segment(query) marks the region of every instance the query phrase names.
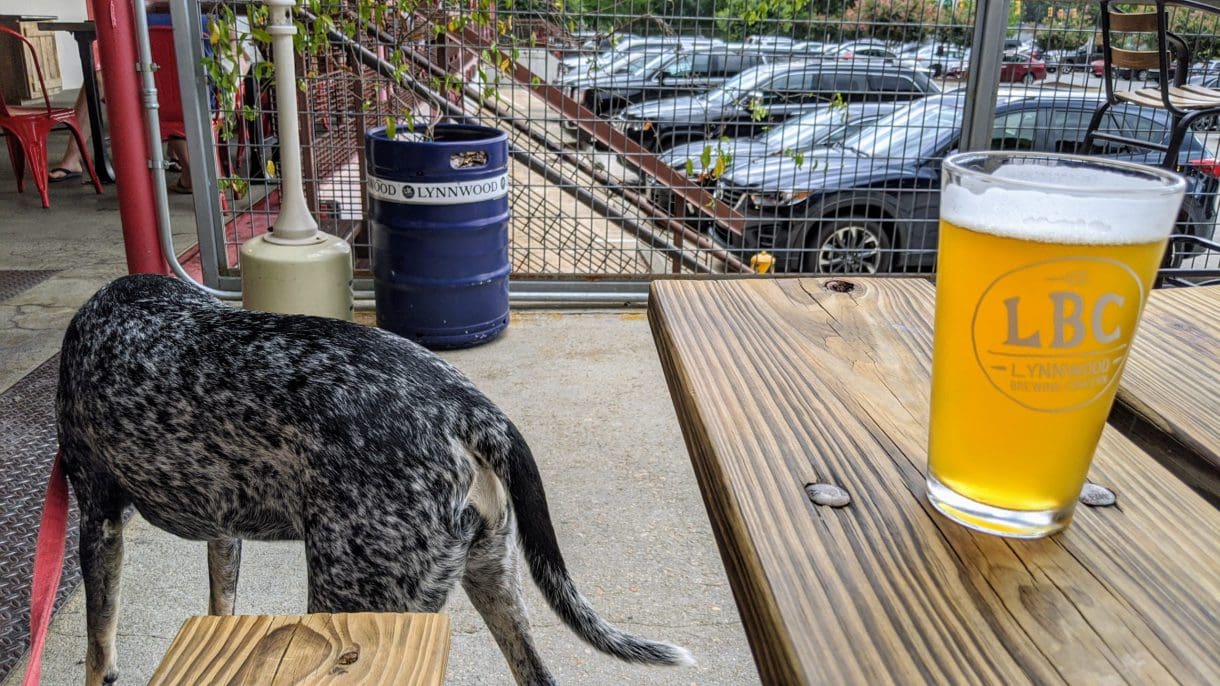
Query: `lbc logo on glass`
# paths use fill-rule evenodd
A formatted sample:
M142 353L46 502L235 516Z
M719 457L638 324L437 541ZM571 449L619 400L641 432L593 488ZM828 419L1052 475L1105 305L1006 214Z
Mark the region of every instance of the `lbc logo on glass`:
M1085 342L1086 336L1091 336L1094 341L1100 344L1110 343L1121 338L1122 326L1118 323L1106 324L1108 308L1121 309L1128 300L1117 293L1103 293L1091 298L1083 294L1070 291L1051 291L1045 295L1050 300L1050 318L1028 315L1022 326L1022 296L1015 296L1004 299L1007 321L1007 336L1003 344L1020 347L1043 348L1044 334L1049 331L1049 347L1057 349L1073 348ZM1035 309L1045 314L1044 306Z

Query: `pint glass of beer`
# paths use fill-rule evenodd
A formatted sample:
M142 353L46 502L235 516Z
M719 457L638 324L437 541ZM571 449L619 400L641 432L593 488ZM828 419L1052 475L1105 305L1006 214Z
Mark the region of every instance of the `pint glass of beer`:
M943 515L972 528L1004 536L1028 538L1047 536L1068 526L1111 405L1136 327L1183 197L1185 181L1170 172L1129 163L1076 156L1002 152L953 154L943 165L927 487L930 501Z

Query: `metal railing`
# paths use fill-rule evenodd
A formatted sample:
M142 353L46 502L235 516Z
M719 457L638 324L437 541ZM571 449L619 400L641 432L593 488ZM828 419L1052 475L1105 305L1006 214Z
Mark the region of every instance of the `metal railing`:
M492 31L481 31L439 8L426 18L445 30L420 32L420 17L405 15L372 23L353 0L318 0L298 15L307 31L317 28L315 11L328 15L326 48L302 54L298 65L307 199L323 230L351 240L357 261L357 289L368 290L369 237L364 189L363 131L377 126L435 115L496 126L510 133L510 255L514 298L545 301L622 302L644 298L649 280L683 274L867 271L881 273L925 273L935 268L940 159L952 150L985 147L1083 152L1084 128L1101 95L1091 58L1100 44L1086 3L983 3L810 1L792 15L754 16L737 0L681 3L638 2L642 18L619 0L588 0L561 14L548 3L500 3ZM172 0L171 9L191 160L194 193L203 279L212 288L239 288L238 246L275 219L278 196L271 82L257 65L247 69L235 100L221 103L203 68L209 43L197 0ZM1215 226L1217 177L1212 130L1195 131L1182 171L1193 178L1192 195L1179 229L1210 240ZM1212 77L1210 25L1192 25L1200 79ZM1136 113L1107 124L1155 137L1166 122ZM1192 252L1177 269L1220 267L1217 253ZM1114 75L1121 89L1144 85L1143 74ZM1101 146L1085 152L1131 158L1133 151ZM262 59L254 39L243 43L252 66ZM467 82L464 90L445 89L446 74ZM226 32L230 38L256 34L248 24ZM234 128L227 140L218 124L228 113Z

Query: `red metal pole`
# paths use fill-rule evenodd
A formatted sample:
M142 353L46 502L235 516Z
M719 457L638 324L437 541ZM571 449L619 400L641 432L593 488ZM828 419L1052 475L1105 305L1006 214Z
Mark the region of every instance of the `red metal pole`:
M139 82L136 66L138 60L130 0L92 0L93 17L96 23L100 63L104 81L106 107L111 129L111 150L116 176L116 186L127 262L129 273L147 273L170 274L159 244L151 174L148 167L150 156L143 129L144 123Z

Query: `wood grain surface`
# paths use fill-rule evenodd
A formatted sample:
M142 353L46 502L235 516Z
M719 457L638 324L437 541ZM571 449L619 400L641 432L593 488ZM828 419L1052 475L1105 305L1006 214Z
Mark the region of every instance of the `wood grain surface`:
M1014 541L975 533L936 514L924 496L934 290L921 280L853 279L851 292L829 291L824 280L655 281L649 314L674 403L762 680L767 684L896 684L1220 683L1220 540L1220 513L1115 430L1106 429L1090 478L1117 493L1116 507L1080 507L1070 530L1046 540ZM809 483L831 483L846 489L852 501L844 508L814 506L803 491Z
M320 614L297 616L200 616L189 618L182 628L149 683L160 686L212 684L274 686L329 684L378 684L412 686L439 686L443 682L449 647L449 620L445 614L370 613Z
M1151 293L1121 383L1113 423L1214 504L1220 506L1220 286L1161 289Z

